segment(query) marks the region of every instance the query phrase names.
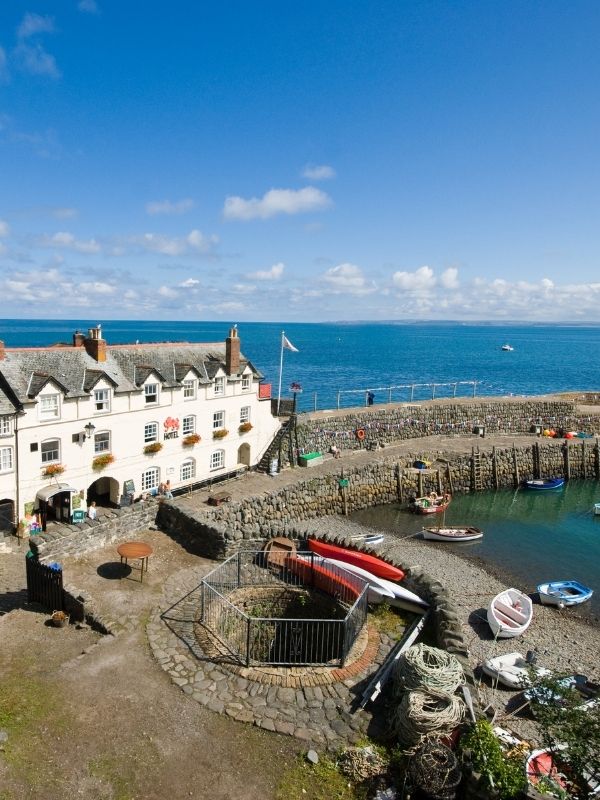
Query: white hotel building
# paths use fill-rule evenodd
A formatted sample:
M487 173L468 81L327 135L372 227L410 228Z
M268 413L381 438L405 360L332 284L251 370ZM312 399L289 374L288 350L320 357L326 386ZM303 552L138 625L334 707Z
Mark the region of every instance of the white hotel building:
M279 421L271 414L271 386L261 383L262 376L240 352L240 340L235 326L224 343L177 343L110 345L103 339L100 326L90 329L87 335L75 332L72 344L38 348L7 348L0 341L0 529L8 529L34 510L45 519L71 520L74 508L84 509L92 499L100 505L115 506L155 491L162 482L170 481L172 490L193 486L257 464L279 429Z

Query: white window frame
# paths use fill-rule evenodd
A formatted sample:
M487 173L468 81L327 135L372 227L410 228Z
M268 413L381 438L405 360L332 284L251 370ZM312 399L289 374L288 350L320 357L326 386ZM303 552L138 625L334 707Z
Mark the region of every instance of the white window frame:
M109 388L94 389L94 399L95 413L109 413L111 409L111 393Z
M150 422L145 424L144 429L144 443L147 444L157 442L159 441L159 427L158 422Z
M145 405L158 405L159 399L159 383L150 383L144 385Z
M61 415L60 396L59 392L52 394L48 394L40 395L39 404L39 417L40 421L53 421L59 419Z
M223 429L225 426L225 411L221 410L213 413L213 431Z
M196 387L197 381L194 379L187 379L183 381L183 397L185 401L195 400L197 392L196 391Z
M12 419L9 417L0 417L0 436L8 436L12 435Z
M50 464L56 463L60 462L61 444L60 439L56 438L52 438L41 442L40 447L40 453L41 463L45 465ZM55 452L57 453L56 457L50 458L44 458L44 445L48 445L52 443L56 443L56 448L54 448L49 452L53 453Z
M217 376L214 380L214 396L224 396L225 392L225 376Z
M0 473L4 473L8 472L13 471L13 447L0 447Z
M240 425L251 421L251 406L244 406L240 408Z
M94 434L94 453L98 454L111 453L111 435L109 431L101 431ZM104 437L101 439L97 438L99 437Z
M241 390L244 391L249 391L251 387L251 380L252 376L249 374L244 374L243 376L242 374L241 385Z
M196 431L196 419L195 415L188 415L182 418L182 436L186 436L194 434Z
M196 475L196 466L195 459L189 458L182 463L180 467L180 481L185 482L190 481L194 479Z
M225 468L225 449L220 449L212 452L210 456L210 471L214 471Z
M142 491L150 491L154 489L158 489L160 482L160 471L158 467L151 467L142 473L141 480L141 487Z

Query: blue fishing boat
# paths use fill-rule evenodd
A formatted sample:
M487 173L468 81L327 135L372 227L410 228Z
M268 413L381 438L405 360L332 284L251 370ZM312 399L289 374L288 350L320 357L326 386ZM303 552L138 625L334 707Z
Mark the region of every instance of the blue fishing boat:
M547 605L554 605L559 607L570 606L580 604L592 598L593 590L577 581L569 580L543 583L537 586L537 590L542 604Z
M564 486L565 481L564 478L549 478L547 479L540 479L526 480L524 483L525 488L533 490L551 490L558 489Z

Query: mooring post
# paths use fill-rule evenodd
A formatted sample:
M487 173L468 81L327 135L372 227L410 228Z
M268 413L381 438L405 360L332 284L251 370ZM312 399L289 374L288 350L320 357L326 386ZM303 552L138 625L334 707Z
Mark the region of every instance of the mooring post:
M517 488L520 483L520 478L518 464L516 448L513 442L513 465L514 487Z
M439 469L436 471L437 479L437 490L438 494L442 494L443 484L440 470Z
M594 457L595 475L597 480L600 480L600 443L597 437L594 449Z
M418 476L418 495L419 497L423 497L423 472L419 469Z
M532 456L533 478L538 480L541 476L540 471L540 464L539 443L535 441L532 446Z
M399 503L402 504L403 500L403 490L402 485L403 471L401 467L400 462L397 463L396 470L397 497Z
M564 466L565 480L569 481L571 476L570 460L570 456L568 443L566 440L563 444L563 460Z
M496 451L495 445L492 449L492 465L493 479L494 487L497 491L498 487L498 471Z
M451 495L454 493L452 477L450 465L448 463L447 468L447 482L449 490L449 492Z

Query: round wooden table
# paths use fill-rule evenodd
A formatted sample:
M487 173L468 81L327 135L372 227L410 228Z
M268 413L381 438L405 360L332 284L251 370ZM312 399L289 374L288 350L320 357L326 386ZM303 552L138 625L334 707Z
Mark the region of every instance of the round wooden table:
M117 551L120 556L121 563L125 562L127 565L129 559L137 560L141 560L141 580L142 584L144 571L148 572L148 558L153 552L152 547L146 543L137 541L123 543L117 547Z

